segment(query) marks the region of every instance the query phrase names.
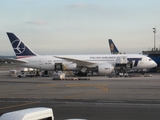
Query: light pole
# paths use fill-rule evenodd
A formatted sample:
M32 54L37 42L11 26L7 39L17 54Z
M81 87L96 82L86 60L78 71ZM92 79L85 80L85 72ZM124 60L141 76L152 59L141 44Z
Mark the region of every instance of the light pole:
M156 28L157 27L153 28L154 38L154 52L156 49Z

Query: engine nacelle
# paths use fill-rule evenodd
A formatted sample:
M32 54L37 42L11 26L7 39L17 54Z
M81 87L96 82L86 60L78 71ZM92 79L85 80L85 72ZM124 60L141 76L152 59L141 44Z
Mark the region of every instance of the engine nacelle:
M107 74L111 74L113 72L114 68L115 67L110 64L103 63L105 64L99 64L98 67L98 73L100 74L104 74L102 75Z
M64 70L75 70L77 68L77 64L75 63L67 65L64 66Z

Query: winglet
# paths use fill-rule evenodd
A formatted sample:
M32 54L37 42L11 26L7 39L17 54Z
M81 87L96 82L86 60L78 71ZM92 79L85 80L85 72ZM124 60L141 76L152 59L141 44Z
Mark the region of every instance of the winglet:
M38 55L35 53L26 45L15 35L12 33L7 32L8 37L10 41L14 51L18 59L19 58L24 58Z
M113 54L118 54L119 52L117 48L113 42L112 39L108 39L110 50L112 55Z

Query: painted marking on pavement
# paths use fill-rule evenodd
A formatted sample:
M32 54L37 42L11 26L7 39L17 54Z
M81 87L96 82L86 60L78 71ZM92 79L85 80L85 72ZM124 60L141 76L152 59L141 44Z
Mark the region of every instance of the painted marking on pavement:
M39 103L40 102L27 102L29 103L19 104L10 106L2 107L1 106L0 110L5 109L17 107L22 106L26 106L27 105Z

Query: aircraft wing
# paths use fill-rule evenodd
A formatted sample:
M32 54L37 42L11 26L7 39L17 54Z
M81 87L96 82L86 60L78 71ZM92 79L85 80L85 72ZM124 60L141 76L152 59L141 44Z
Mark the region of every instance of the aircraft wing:
M69 61L75 63L79 66L91 65L95 64L95 63L82 60L70 58L65 57L53 56L60 59L65 59L63 60Z
M5 60L15 63L27 63L29 62L24 60L18 59L8 58Z

